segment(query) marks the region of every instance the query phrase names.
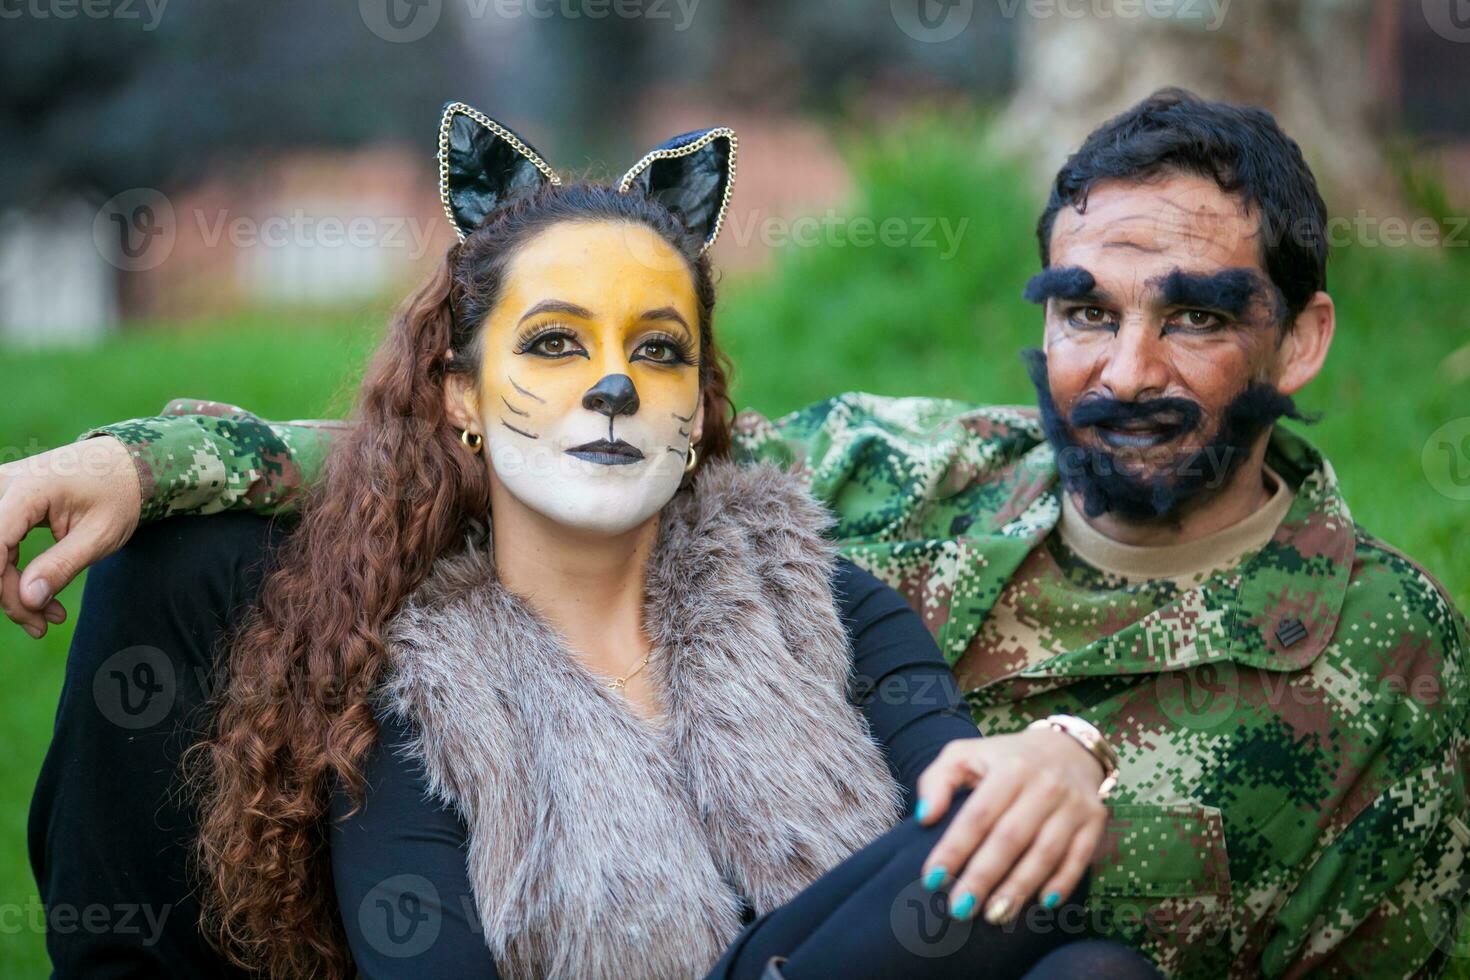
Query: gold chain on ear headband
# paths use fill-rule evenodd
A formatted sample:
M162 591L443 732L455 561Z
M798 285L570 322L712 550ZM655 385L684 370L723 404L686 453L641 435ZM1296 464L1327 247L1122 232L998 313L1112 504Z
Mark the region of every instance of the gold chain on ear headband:
M450 102L444 107L438 137L438 158L440 200L447 217L455 228L461 243L466 239L467 233L460 225L451 202L449 182L451 169L450 158L451 130L456 113L471 119L503 141L517 154L531 164L553 185L561 185L561 179L535 150L512 131L476 109L461 102Z
M463 102L450 102L444 108L437 141L440 201L461 242L496 208L515 193L547 184L559 187L561 179L532 146L507 127ZM728 126L682 134L646 154L622 178L616 189L625 194L638 185L646 196L678 215L692 234L702 235L701 255L710 248L723 228L733 194L738 148L737 136Z
M675 159L697 153L718 139L728 140L728 159L720 202L710 230L701 249L701 255L711 247L722 229L732 197L737 172L738 138L734 130L727 127L717 127L707 131L684 146L658 148L649 152L625 174L619 184L619 192L627 193L637 178L657 161Z

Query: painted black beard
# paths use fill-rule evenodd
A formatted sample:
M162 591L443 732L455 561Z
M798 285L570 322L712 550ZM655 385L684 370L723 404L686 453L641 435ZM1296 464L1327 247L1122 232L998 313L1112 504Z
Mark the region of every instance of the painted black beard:
M1314 421L1298 411L1293 400L1270 384L1252 383L1226 406L1216 435L1207 443L1157 476L1147 477L1128 472L1111 451L1082 446L1073 435L1074 430L1138 419L1156 421L1171 429L1175 438L1198 429L1204 416L1202 407L1187 399L1169 398L1127 403L1101 397L1085 399L1064 420L1051 394L1045 353L1034 349L1021 352L1037 395L1044 432L1055 453L1063 488L1081 495L1084 513L1093 518L1107 511L1128 520L1143 521L1177 518L1188 508L1225 487L1262 432L1282 416L1307 423Z

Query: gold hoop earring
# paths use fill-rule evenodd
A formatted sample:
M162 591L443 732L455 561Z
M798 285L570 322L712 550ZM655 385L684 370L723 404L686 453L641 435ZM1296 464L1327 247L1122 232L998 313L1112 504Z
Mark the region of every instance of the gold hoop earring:
M698 464L698 454L695 447L691 442L688 452L684 472L687 475L692 473Z
M467 429L462 431L460 437L462 442L472 453L477 455L482 451L483 443L483 437L477 433L473 433Z

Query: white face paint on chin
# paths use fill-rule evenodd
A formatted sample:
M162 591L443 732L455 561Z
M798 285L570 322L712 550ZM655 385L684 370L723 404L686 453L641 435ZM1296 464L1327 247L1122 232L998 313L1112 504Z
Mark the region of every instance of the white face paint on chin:
M558 417L531 439L529 429L515 430L499 422L489 430L486 446L495 474L510 494L527 507L566 527L612 535L633 530L657 514L673 497L683 479L689 436L688 423L666 411L662 420L641 409L636 415L621 415L611 419L613 439L609 440L609 419L604 415L580 408ZM568 451L592 443L594 452L575 455ZM614 447L596 445L613 441Z

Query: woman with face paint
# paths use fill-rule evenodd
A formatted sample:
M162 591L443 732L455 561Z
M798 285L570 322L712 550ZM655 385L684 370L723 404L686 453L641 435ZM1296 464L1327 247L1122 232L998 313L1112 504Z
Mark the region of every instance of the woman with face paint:
M1078 905L1057 892L1002 929L954 903L922 865L959 806L931 826L901 818L921 773L949 741L976 735L938 650L904 600L837 556L822 534L826 517L790 473L734 464L724 362L712 335L714 289L706 254L727 206L736 144L728 129L687 135L650 154L617 186L563 186L532 148L496 122L456 103L446 111L440 146L445 206L463 238L395 320L361 387L358 425L333 451L327 474L265 580L254 612L235 638L212 735L191 754L203 791L199 854L207 926L241 964L274 976L846 977L1020 975L1085 931ZM1065 976L1083 962L1144 971L1119 950L1077 943L1038 969ZM1075 759L1032 761L1061 780Z

